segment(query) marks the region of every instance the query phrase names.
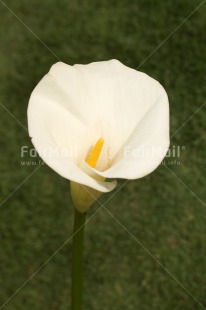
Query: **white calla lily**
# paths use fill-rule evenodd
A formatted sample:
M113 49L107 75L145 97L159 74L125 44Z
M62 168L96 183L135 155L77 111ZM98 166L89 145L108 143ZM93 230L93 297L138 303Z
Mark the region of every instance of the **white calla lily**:
M118 178L135 179L140 178L150 173L160 164L168 149L169 143L169 107L167 95L164 89L157 81L145 74L127 67L115 59L110 61L97 62L86 65L77 65L71 66L60 62L52 66L48 74L44 76L32 93L29 103L28 112L28 119L29 133L36 149L44 161L54 170L63 177L92 189L98 193L111 191L116 187L116 180L107 182L105 178L114 179ZM94 167L87 163L87 159L96 143L100 138L104 138L104 143L98 155L98 161Z

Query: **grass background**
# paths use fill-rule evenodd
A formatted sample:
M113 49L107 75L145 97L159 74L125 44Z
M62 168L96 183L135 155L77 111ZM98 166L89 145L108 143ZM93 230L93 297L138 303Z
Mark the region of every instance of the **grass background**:
M205 22L206 4L202 5L174 34L147 59L156 48L201 2L197 0L157 0L88 0L84 1L48 0L7 0L4 5L0 0L0 114L1 118L0 127L0 193L1 197L0 220L0 309L9 310L40 309L63 310L70 309L71 264L71 242L64 243L72 233L73 212L68 182L47 167L27 166L21 166L21 145L32 147L28 134L18 121L27 127L26 111L30 93L41 78L58 59L70 64L91 62L116 58L127 65L145 72L160 81L169 93L172 135L205 101ZM110 194L103 196L101 201L106 203L105 208L94 214L99 208L98 203L89 210L89 217L95 215L86 226L85 251L85 310L113 310L128 309L155 310L206 309L206 211L205 196L206 152L205 137L206 122L205 105L171 139L171 145L185 146L180 158L167 158L167 167L162 165L152 174L140 180L128 182L116 195ZM63 244L62 248L37 272L38 268ZM181 161L179 165L169 162L174 159ZM32 276L30 280L22 287L23 283ZM120 179L119 187L125 182ZM24 160L32 160L28 155Z

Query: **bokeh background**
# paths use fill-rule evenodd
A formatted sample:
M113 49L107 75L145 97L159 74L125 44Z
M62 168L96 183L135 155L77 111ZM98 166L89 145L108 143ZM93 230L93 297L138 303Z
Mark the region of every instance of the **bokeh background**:
M41 78L58 59L69 64L93 62L115 58L133 68L137 68L155 78L165 87L170 99L171 127L171 148L180 146L180 156L171 156L152 174L140 180L127 182L120 180L117 190L101 198L102 209L98 203L91 208L88 215L89 221L86 226L85 247L85 310L136 310L206 309L206 197L205 193L206 153L206 140L205 37L206 2L199 0L156 1L152 0L43 0L0 0L0 146L0 196L0 310L38 310L42 309L61 310L70 309L71 263L71 242L69 238L72 234L73 212L69 190L69 183L46 166L38 166L38 158L32 158L28 153L21 159L21 146L32 147L27 130L27 106L30 93ZM22 165L22 161L34 162L32 165Z

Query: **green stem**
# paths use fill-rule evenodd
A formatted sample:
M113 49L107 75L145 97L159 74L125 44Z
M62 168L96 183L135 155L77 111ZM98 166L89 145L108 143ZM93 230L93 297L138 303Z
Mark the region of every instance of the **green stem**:
M82 310L83 306L83 249L84 229L86 217L86 211L85 213L81 213L75 208L74 222L73 233L73 239L72 260L72 294L71 309L74 310Z

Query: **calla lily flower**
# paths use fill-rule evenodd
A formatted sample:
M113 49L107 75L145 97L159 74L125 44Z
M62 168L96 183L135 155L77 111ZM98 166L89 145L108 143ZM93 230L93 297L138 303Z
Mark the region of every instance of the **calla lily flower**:
M115 60L96 62L86 65L77 65L71 66L61 62L56 63L37 85L31 95L28 108L28 119L29 133L36 149L43 160L47 164L61 176L71 181L73 200L81 199L81 185L90 190L92 198L85 202L81 210L84 212L101 193L113 190L117 183L116 178L135 179L143 177L155 170L165 156L169 146L169 107L167 94L164 89L157 81L145 74L130 68Z

